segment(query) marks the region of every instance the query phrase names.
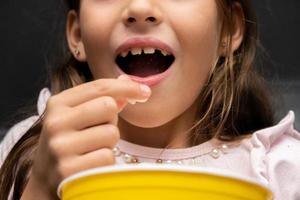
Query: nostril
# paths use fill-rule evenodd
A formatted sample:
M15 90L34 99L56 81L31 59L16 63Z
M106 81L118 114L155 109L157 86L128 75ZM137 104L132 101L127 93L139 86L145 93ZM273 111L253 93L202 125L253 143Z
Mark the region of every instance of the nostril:
M126 20L130 23L136 22L136 19L132 17L130 17Z
M154 22L156 21L156 18L154 17L149 17L145 20L147 21Z
M157 19L156 18L151 16L152 17L148 17L144 20L147 22L152 22L152 23L157 21ZM127 19L127 23L133 23L137 22L137 19L133 17L128 17Z

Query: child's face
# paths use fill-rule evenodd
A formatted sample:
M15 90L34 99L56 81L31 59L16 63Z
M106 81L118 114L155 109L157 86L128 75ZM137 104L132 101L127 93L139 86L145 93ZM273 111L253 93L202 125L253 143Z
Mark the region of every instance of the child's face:
M157 85L152 88L152 95L150 99L147 103L127 106L120 116L127 121L137 126L144 127L153 127L160 126L167 123L180 116L191 115L187 110L191 110L195 111L195 105L202 102L197 102L197 98L208 77L210 71L218 56L218 45L220 37L220 22L218 14L218 10L216 2L211 0L82 0L81 5L80 17L77 28L80 28L80 34L76 33L76 26L72 25L74 33L69 34L69 39L85 50L81 59L88 62L95 79L102 78L114 78L118 77L118 67L115 61L117 48L128 39L135 37L148 37L155 38L169 45L173 50L176 59L171 67L169 76ZM135 18L137 22L127 23L128 16ZM146 22L147 17L154 17L157 22Z

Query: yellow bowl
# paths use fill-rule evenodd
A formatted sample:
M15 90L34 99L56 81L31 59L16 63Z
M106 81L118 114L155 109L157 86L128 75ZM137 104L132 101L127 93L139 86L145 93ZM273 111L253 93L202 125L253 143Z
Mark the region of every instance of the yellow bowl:
M68 178L61 183L58 189L59 194L63 200L98 200L102 199L107 200L139 200L141 199L146 200L163 199L182 200L186 199L191 200L198 200L202 199L209 200L270 200L272 197L270 190L264 185L250 178L241 176L228 171L204 168L196 167L155 164L139 164L135 165L123 165L98 168L78 173Z

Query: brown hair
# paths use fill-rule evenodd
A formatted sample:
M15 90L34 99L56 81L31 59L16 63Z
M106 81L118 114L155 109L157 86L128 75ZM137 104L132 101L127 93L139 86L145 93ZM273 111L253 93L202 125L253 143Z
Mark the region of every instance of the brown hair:
M270 103L268 93L263 80L256 72L254 68L256 53L258 42L256 18L250 5L250 0L216 0L217 2L223 24L222 33L228 36L228 47L226 56L220 58L216 66L213 70L199 98L203 102L199 106L198 116L192 129L194 133L191 137L193 138L193 144L198 144L198 138L205 136L209 139L215 137L222 140L231 141L252 133L257 130L269 126L273 125L273 114ZM43 115L40 118L15 145L4 162L0 171L0 199L7 199L9 194L10 189L13 185L13 199L20 199L21 195L26 184L31 167L34 153L38 142L43 120ZM53 71L51 77L51 88L52 94L56 94L64 90L94 79L87 64L79 62L74 58L69 50L63 53L65 62ZM245 18L245 34L243 42L237 51L231 53L230 39L235 25L232 20L234 12L233 7L236 2L240 4L243 10ZM80 7L80 0L65 0L68 10L74 10L79 11Z

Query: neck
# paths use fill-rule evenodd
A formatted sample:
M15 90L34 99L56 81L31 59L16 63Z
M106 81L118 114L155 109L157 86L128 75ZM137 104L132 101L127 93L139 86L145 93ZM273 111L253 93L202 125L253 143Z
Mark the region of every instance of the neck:
M191 139L192 139L191 135L193 134L190 129L193 126L196 113L196 105L193 105L181 115L173 120L159 127L151 128L144 128L135 126L120 118L118 124L121 134L122 139L135 144L156 148L184 148L192 146ZM202 139L204 140L197 143L202 143L207 141L207 139Z

